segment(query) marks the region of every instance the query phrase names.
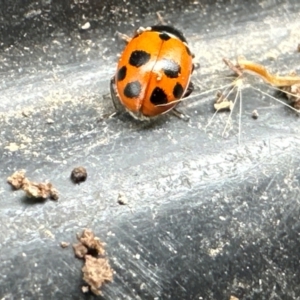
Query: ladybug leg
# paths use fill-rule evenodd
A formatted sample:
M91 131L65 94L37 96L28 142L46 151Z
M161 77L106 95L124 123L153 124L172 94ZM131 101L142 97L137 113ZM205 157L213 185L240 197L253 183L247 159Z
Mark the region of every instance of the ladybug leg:
M110 81L110 89L111 97L114 107L116 111L116 112L120 112L124 111L124 108L121 103L116 89L115 78L115 76L113 76Z
M187 115L181 112L175 108L174 107L171 111L172 114L178 118L184 121L188 122L190 120L190 116Z
M198 63L194 63L192 68L192 72L190 73L193 73L193 71L199 69L200 68L200 64Z
M189 121L190 118L191 117L181 112L175 108L170 111L177 117L185 121ZM189 96L194 90L194 85L190 80L187 90L186 89L185 93L182 98L182 99Z
M144 32L146 31L150 31L151 29L151 27L145 27L147 28L143 27L139 27L136 31L136 34L139 35Z
M189 121L190 118L191 117L181 112L175 108L170 111L174 114L173 115L185 121ZM193 91L194 90L194 86L192 82L190 82L186 91L185 90L185 94L183 95L182 99L189 96Z
M123 40L127 43L129 43L132 39L132 37L130 37L127 35L117 31L116 33L119 38ZM143 28L145 27L139 27L135 32L134 37L138 35L139 35L145 31L147 31L151 30L151 27Z
M186 89L185 93L182 98L185 98L189 96L194 90L194 85L190 80L187 90Z
M117 31L116 33L119 38L123 40L127 43L128 43L133 39L127 35Z

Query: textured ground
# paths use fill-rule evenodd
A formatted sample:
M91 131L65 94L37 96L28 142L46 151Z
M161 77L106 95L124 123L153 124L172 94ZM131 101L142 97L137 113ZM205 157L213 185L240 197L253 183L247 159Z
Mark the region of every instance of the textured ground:
M213 113L214 92L199 96L181 105L181 109L191 117L188 123L168 114L153 124L136 122L126 115L104 118L114 110L109 98L109 78L114 72L118 54L124 45L115 36L116 30L129 34L138 26L156 23L158 10L164 19L183 30L201 66L194 75L196 94L225 84L230 73L222 61L223 56L233 59L238 55L262 63L274 72L286 74L293 70L300 72L298 45L300 41L300 6L298 0L254 1L248 4L244 1L147 1L83 1L7 1L0 13L0 79L0 151L1 155L0 206L0 299L86 299L81 290L80 261L75 260L71 250L58 247L61 241L75 242L75 233L89 227L106 243L107 254L116 273L113 282L103 289L104 299L230 299L230 295L242 299L300 299L299 236L300 231L299 164L300 160L299 119L295 113L256 91L244 87L243 95L241 144L238 144L238 106L233 115L232 128L226 136L221 136L229 113L219 114L208 128L204 130ZM23 196L22 192L12 192L5 179L17 169L26 169L28 178L35 181L50 180L60 193L60 200L37 203ZM79 165L86 167L88 175L87 181L75 187L69 179L72 169ZM120 191L128 198L128 205L121 206L116 202ZM256 108L260 115L258 120L252 120L251 113ZM275 95L267 86L257 84L258 88ZM91 27L87 30L81 29L88 21Z

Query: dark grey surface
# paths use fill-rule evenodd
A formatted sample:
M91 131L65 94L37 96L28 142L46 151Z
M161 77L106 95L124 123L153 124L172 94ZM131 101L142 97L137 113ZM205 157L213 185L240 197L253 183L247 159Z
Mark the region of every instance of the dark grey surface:
M108 119L104 116L114 111L109 97L109 78L114 73L117 56L123 45L114 34L117 29L128 34L138 26L156 23L156 12L160 11L164 18L184 31L201 67L193 76L198 93L229 82L224 78L230 74L220 59L224 56L234 59L239 54L263 63L275 72L287 73L299 69L299 55L296 51L300 30L298 1L230 1L206 2L188 1L144 2L96 1L3 1L1 12L1 43L0 89L2 180L0 187L0 234L1 246L0 299L81 299L93 297L81 293L81 262L74 259L71 249L60 249L60 241L75 241L75 233L86 227L92 228L99 237L107 243L107 253L116 272L114 282L103 289L105 299L229 299L232 294L240 299L300 299L299 242L299 120L295 113L250 88L243 89L242 140L238 146L238 107L233 115L232 129L224 139L221 135L229 113L218 114L208 129L204 130L213 113L214 92L194 98L182 104L181 109L192 117L188 124L168 114L152 124L138 122L125 115ZM19 192L12 192L5 179L8 175L22 167L31 180L50 180L60 192L59 202L34 203ZM71 170L80 164L87 168L88 180L76 187L69 180ZM129 206L118 206L117 201L118 192L126 193ZM251 118L252 109L257 109L260 114L258 121ZM89 20L92 29L85 31L80 29ZM266 86L257 84L259 88L274 95Z

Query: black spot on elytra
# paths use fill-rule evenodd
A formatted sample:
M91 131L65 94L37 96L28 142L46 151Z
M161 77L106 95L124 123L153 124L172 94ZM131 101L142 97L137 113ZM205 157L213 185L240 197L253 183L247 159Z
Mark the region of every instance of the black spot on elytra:
M129 64L135 67L139 67L147 63L150 59L151 55L145 51L141 50L137 50L132 52L130 57L129 60Z
M176 84L173 89L173 95L175 99L180 99L182 97L184 90L181 84L180 83L176 83Z
M163 90L162 88L156 87L152 92L150 99L151 103L155 105L167 104L168 103L168 99L167 96Z
M126 66L124 66L120 68L117 73L117 80L119 81L123 81L121 80L125 79L127 71L127 70Z
M124 95L129 98L137 98L139 95L141 91L141 85L138 81L134 81L127 84L124 90Z
M171 38L170 35L169 35L165 32L163 32L159 34L160 39L166 41L170 39Z
M177 78L181 72L181 67L175 61L167 59L163 59L165 60L162 60L162 69L165 74L168 78Z

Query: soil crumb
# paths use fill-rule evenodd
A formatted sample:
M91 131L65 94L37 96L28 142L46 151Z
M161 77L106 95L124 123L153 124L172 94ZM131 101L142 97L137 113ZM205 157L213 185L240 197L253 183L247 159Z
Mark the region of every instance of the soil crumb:
M230 112L233 108L233 104L234 105L233 101L229 100L219 91L218 91L216 95L216 102L215 100L214 106L215 110L219 112L220 111L229 110Z
M97 255L105 255L105 251L104 246L105 246L100 240L97 236L96 238L94 234L91 230L88 229L85 229L82 233L82 234L77 237L79 242L86 247L89 251L90 253L91 251L93 252Z
M87 286L82 286L82 292L84 293L88 293L89 291L89 287Z
M90 255L86 255L85 258L85 264L82 269L83 275L83 280L89 285L91 292L92 292L96 295L100 295L101 293L102 292L98 289L106 282L111 282L113 278L113 271L110 266L108 260L105 258L97 258L93 257Z
M257 118L258 120L259 115L257 110L253 110L252 114L252 118L256 120Z
M63 241L60 243L61 248L67 248L70 244L70 243Z
M101 295L100 289L103 284L112 281L114 270L110 267L109 262L105 255L104 243L102 243L98 237L96 237L92 231L88 229L84 229L81 235L77 235L78 243L73 245L74 252L76 257L84 259L85 263L82 269L83 275L83 279L89 286L82 286L83 293L90 291L96 295Z
M299 110L300 108L300 84L294 84L294 85L282 87L282 89L286 94L286 96L290 103L295 109Z
M39 199L43 199L45 200L49 198L52 200L58 200L59 197L58 192L53 186L52 184L48 182L42 183L38 183L30 181L25 175L25 171L24 170L21 170L17 171L7 178L7 182L16 190L22 189L26 194L28 198L29 197Z
M126 196L123 192L119 192L118 198L117 200L118 204L122 205L126 205L128 204L128 200Z
M80 243L76 243L78 244L73 244L73 246L74 252L76 257L80 258L84 258L85 256L88 252L88 251L87 247Z
M85 181L87 178L87 172L85 168L83 167L77 167L73 169L71 173L71 179L73 183L78 184Z

